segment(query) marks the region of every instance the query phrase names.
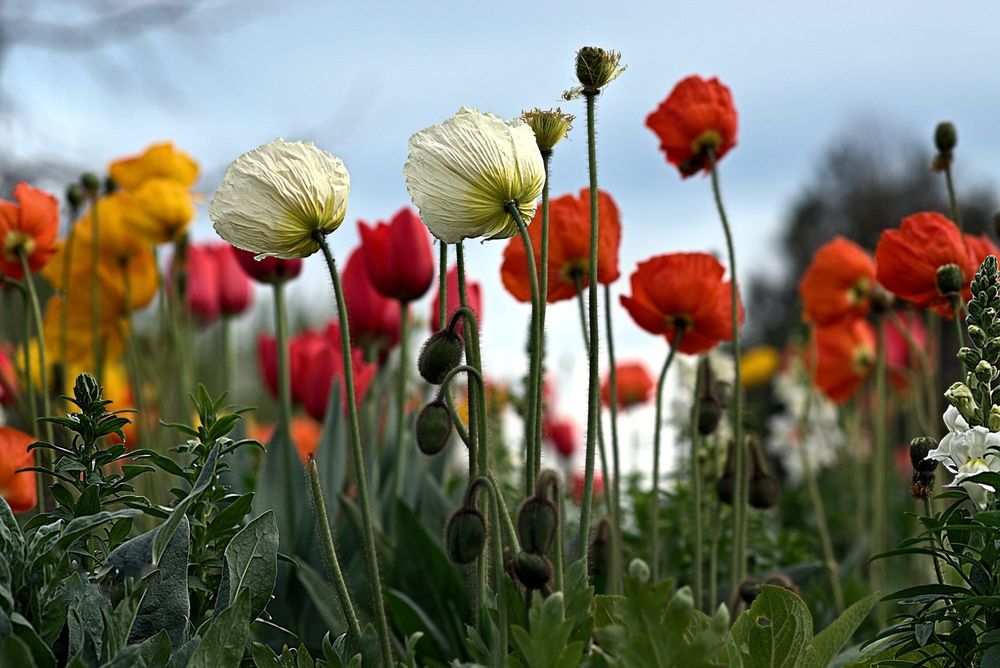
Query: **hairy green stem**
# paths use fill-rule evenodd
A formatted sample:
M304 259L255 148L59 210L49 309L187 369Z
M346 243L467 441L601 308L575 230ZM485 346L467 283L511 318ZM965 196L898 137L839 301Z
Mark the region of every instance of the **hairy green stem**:
M697 610L703 610L703 567L704 563L703 546L704 539L703 522L703 510L702 475L700 469L699 450L700 432L699 434L700 398L702 392L703 375L700 368L696 371L696 382L690 420L690 429L691 447L690 451L691 481L694 498L693 502L695 513L695 543L693 596Z
M396 471L394 481L394 498L399 501L403 493L403 483L405 479L405 473L407 449L403 447L403 435L406 422L406 415L405 411L408 370L407 350L408 346L408 302L400 301L399 361L397 377L396 398L397 417L393 441L394 445Z
M285 281L277 281L273 286L275 327L276 331L277 364L279 408L278 426L283 453L281 458L287 510L291 517L288 544L294 549L296 541L297 518L294 479L296 466L295 461L297 454L291 431L292 407L288 323L285 302Z
M439 299L438 310L438 330L443 330L446 325L447 317L447 280L448 244L439 241L439 267L438 271L439 277L438 295Z
M541 471L541 424L543 420L544 410L542 392L545 376L545 362L546 348L545 327L548 293L550 218L550 187L549 180L552 149L541 151L542 155L545 180L542 191L541 214L541 240L539 278L538 330L539 334L539 384L535 398L536 403L535 413L539 422L536 437L534 452L534 475L537 479Z
M336 298L340 327L347 409L354 464L357 479L356 484L362 517L365 559L375 618L382 651L382 657L384 665L393 665L393 656L391 638L386 614L377 554L374 525L364 472L365 468L358 418L349 329L349 323L343 291L335 261L324 234L317 230L312 237L320 246L326 261Z
M23 248L18 248L17 253L24 275L24 280L38 342L42 404L43 415L51 418L50 390L42 313L37 292L26 254ZM46 442L53 443L53 431L51 422L45 421L41 428ZM44 512L45 504L45 493L38 495L38 508L40 512ZM51 463L48 454L39 454L40 464L47 467ZM49 453L48 448L41 448L42 453Z
M934 569L938 584L942 585L946 584L941 568L937 551L936 540L932 531L929 535ZM933 517L933 512L931 505L930 497L929 493L925 493L922 498L925 515L928 517Z
M874 555L884 551L885 543L887 504L888 500L886 479L887 471L887 423L888 399L886 377L886 336L884 319L877 322L877 351L875 371L874 441L873 456L874 460L873 473L873 515L872 548ZM883 591L884 561L871 562L871 587L873 591ZM875 607L875 614L879 629L885 625L885 608L881 604Z
M651 570L653 583L658 582L659 566L659 503L660 473L660 463L663 391L667 373L671 365L683 335L683 327L677 327L667 356L658 378L655 411L654 436L654 454L652 478L651 523Z
M944 170L949 200L952 219L960 231L964 231L962 220L953 179L950 161Z
M622 530L620 484L620 451L618 425L618 393L616 359L614 345L613 324L610 285L604 284L604 306L609 369L608 374L610 399L609 406L611 426L612 480L607 480L611 498L615 541L612 565L613 592L621 592L622 581L623 551L621 534Z

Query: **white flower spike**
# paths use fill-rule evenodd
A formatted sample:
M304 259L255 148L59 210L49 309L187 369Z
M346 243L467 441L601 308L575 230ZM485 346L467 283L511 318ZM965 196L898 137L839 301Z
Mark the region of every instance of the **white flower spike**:
M446 243L457 243L466 238L485 237L490 239L507 238L519 233L516 221L505 207L513 201L526 224L532 219L544 182L544 165L531 128L520 118L507 122L494 115L463 107L454 115L442 123L416 133L409 139L409 156L404 167L407 189L424 222L435 237Z
M309 142L289 142L277 139L240 156L228 168L222 183L212 196L208 212L215 229L222 238L239 248L256 253L261 257L271 256L286 259L307 257L317 251L319 246L312 236L315 230L327 235L337 229L345 218L350 188L350 178L343 161Z

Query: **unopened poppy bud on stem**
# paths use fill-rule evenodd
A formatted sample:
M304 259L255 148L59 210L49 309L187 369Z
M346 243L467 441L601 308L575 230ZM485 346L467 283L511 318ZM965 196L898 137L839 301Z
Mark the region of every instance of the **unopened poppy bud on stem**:
M927 459L928 453L937 447L937 441L929 437L917 437L912 440L910 446L910 456L913 469L912 482L910 490L911 497L918 500L929 498L933 491L935 480L935 470L937 466L937 460Z
M572 127L573 115L564 113L559 108L546 110L537 108L522 113L522 117L534 133L538 148L544 154L551 152L555 145L565 138Z
M576 61L576 76L581 85L583 94L595 95L625 71L626 67L620 64L621 56L619 52L596 47L587 46L580 49L577 54Z
M520 552L515 557L512 564L514 573L518 581L529 590L539 590L546 586L552 577L552 565L545 556L524 552Z
M957 131L954 124L948 121L939 123L936 127L934 137L935 146L941 154L950 157L951 153L957 144Z
M446 524L445 533L445 545L449 558L454 562L460 564L469 564L476 560L481 554L485 545L487 530L485 521L481 513L475 508L464 506L453 513Z
M418 415L416 421L416 438L418 447L424 454L432 456L442 451L449 441L453 428L453 423L450 411L442 400L438 398L425 406Z
M86 194L82 187L78 184L72 184L67 188L66 197L67 201L74 210L80 208L83 204L86 198Z
M518 512L517 521L517 531L520 544L525 553L543 554L547 553L558 528L558 515L555 505L547 499L536 496L532 496L524 501Z
M952 262L938 267L936 275L936 285L940 293L947 295L960 293L963 286L964 280L960 267Z
M81 180L81 184L87 193L92 196L96 196L100 189L101 184L100 177L96 174L92 172L87 172L82 175Z
M433 334L424 344L418 357L418 370L421 376L428 382L435 385L441 384L449 372L461 363L463 352L463 339L450 327Z
M781 489L779 481L768 469L766 457L758 440L754 438L748 440L751 457L751 468L752 474L749 483L749 502L752 507L759 509L766 509L774 507L780 499Z

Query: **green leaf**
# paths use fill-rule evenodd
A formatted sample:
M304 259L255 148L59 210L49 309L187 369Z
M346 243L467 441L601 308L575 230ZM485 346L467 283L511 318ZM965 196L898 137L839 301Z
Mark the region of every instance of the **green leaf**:
M36 664L33 659L31 652L26 643L16 636L10 636L2 643L0 643L0 666L8 666L22 668L36 668Z
M96 663L102 652L104 637L104 611L106 605L96 585L84 581L78 572L69 579L66 594L68 601L68 612L66 620L68 635L68 656L77 657L91 664Z
M566 620L563 592L556 592L544 599L536 595L529 616L530 633L521 626L516 626L511 629L513 642L527 666L545 666L555 668L574 668L578 666L583 655L584 645L582 641L568 642L575 622Z
M101 509L101 505L100 490L98 485L88 485L75 503L74 513L76 517L82 517L97 514Z
M165 665L170 656L171 650L170 641L165 631L162 631L141 643L127 646L116 655L113 660L105 664L102 668L158 668Z
M40 637L31 624L24 616L16 612L11 615L14 635L22 640L32 654L35 664L39 668L54 668L56 664L55 656L46 642Z
M833 622L825 629L814 637L808 649L806 656L806 666L827 666L846 644L857 629L878 601L878 594L874 593L850 606Z
M225 549L225 565L216 610L219 611L227 605L231 605L243 590L247 590L251 599L251 614L254 619L263 611L273 591L277 575L277 557L279 540L277 525L273 511L268 511L255 519L234 536Z
M812 638L812 620L806 604L793 593L781 587L765 585L762 592L754 601L750 609L740 616L732 628L732 636L741 659L740 665L755 668L795 668L808 665L805 661L808 645Z
M188 508L210 484L215 475L219 454L219 446L215 445L206 459L205 464L194 485L186 497L172 510L170 515L164 523L160 525L153 540L152 551L152 561L154 565L158 564L178 525L186 513Z
M249 590L243 588L238 594L234 603L207 624L200 642L187 665L187 668L225 668L238 666L243 658L250 632L251 616L251 598Z

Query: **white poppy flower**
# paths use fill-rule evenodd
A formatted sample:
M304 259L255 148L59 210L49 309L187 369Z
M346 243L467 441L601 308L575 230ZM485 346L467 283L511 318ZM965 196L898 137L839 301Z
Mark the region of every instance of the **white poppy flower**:
M337 229L345 218L350 187L349 173L340 159L308 142L289 142L278 139L239 156L228 168L222 183L212 196L208 212L218 234L236 247L258 254L262 257L272 256L285 259L306 257L317 251L320 245L311 237L316 230L327 234Z
M1000 456L996 449L1000 447L1000 434L990 431L985 427L979 426L971 427L954 406L949 406L944 415L944 421L950 432L942 438L938 447L928 453L927 458L942 462L946 468L955 475L952 487L961 486L967 491L971 499L981 507L985 506L987 498L985 493L995 493L994 487L982 483L970 482L969 478L984 472L1000 472Z
M423 221L434 236L446 243L459 243L463 238L484 237L493 239L511 237L518 233L517 222L505 207L513 201L526 224L532 219L545 179L543 161L531 128L521 118L507 122L494 115L463 107L449 119L412 135L409 141L409 156L404 167L407 189Z

